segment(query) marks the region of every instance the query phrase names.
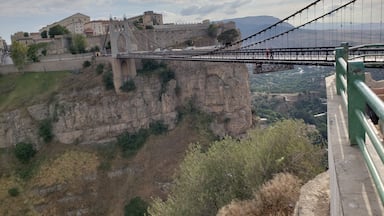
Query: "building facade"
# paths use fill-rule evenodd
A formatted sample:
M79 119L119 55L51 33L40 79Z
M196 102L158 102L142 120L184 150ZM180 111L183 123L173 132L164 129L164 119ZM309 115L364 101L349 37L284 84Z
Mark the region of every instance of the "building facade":
M95 20L93 21L92 21L85 23L84 28L84 33L88 36L95 36L104 35L108 33L109 21L105 20Z
M84 29L84 27L86 23L90 22L90 17L86 15L80 13L76 13L62 20L49 25L39 30L40 33L44 31L50 32L49 31L49 29L53 27L53 26L60 25L67 28L71 33L76 34L84 34L85 27Z
M0 39L0 51L5 50L6 50L6 45L7 47L6 42L4 39L3 40L1 36Z

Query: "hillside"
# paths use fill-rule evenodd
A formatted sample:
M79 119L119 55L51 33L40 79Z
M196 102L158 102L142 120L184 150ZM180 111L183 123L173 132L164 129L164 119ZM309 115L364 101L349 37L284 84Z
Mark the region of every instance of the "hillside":
M212 141L214 137L209 131L209 117L191 108L182 110L183 115L178 117L177 127L161 135L150 135L142 148L135 153L125 154L119 144L113 141L89 145L82 145L76 144L70 145L61 143L55 138L50 143L33 143L39 150L29 163L20 163L13 154L13 148L0 148L0 215L123 215L124 205L132 198L138 196L149 203L151 196L165 197L172 182L172 176L183 158L189 144L197 142L206 145ZM27 117L30 109L37 103L58 101L65 96L88 102L97 103L96 98L91 98L90 94L100 91L106 96L115 95L113 91L99 90L104 85L102 76L94 72L94 68L89 68L78 74L72 74L68 72L50 73L31 73L0 76L0 88L4 94L0 94L2 98L0 105L2 113L14 113L19 109L22 116ZM0 127L10 122L0 121ZM31 124L37 126L41 123L36 121ZM97 133L93 130L93 136L97 137Z
M222 21L227 22L232 21L236 23L237 28L239 28L242 36L243 38L260 31L266 28L275 23L281 21L277 18L272 16L251 16L247 17L230 19L228 19ZM293 26L288 23L283 23L277 27L276 32L280 32L285 31L293 27Z

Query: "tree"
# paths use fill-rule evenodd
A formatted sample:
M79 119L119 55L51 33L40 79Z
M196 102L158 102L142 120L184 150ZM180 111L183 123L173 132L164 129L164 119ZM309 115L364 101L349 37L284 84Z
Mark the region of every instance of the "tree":
M17 159L18 158L21 162L26 163L35 155L36 151L33 146L33 145L29 143L19 142L21 143L17 143L14 149L14 153Z
M29 59L34 62L38 62L39 61L38 54L39 46L36 44L32 44L28 46L27 56L28 58Z
M126 216L141 216L148 215L147 209L148 207L148 203L143 200L139 197L134 197L136 198L131 199L129 203L125 205L124 210L125 213L123 214Z
M73 54L84 53L86 52L85 47L86 49L86 39L84 35L79 34L75 34L71 36L73 37L72 38L70 48L70 52Z
M20 72L21 71L22 71L25 65L25 64L27 57L28 48L24 43L16 42L18 41L13 41L11 49L11 57L14 64Z
M217 39L218 39L219 42L223 44L229 44L235 41L236 39L239 35L238 31L235 29L231 29L226 31L225 31L220 34Z
M42 31L40 35L41 35L41 38L47 38L48 37L48 33L45 29L44 31Z
M24 32L23 35L25 37L29 37L29 33L28 32Z
M49 142L53 139L52 124L52 120L48 118L43 120L42 120L39 125L39 128L38 133L41 138L43 138L44 142L48 143Z
M208 31L208 35L213 38L216 38L217 36L218 31L218 27L217 24L211 23L213 24L210 24L207 31Z
M63 35L68 34L70 33L68 29L67 28L60 25L56 25L51 28L50 28L48 33L50 37L50 38L54 38L55 35Z
M227 137L223 140L214 142L207 151L197 144L187 151L186 155L167 201L156 199L148 210L151 216L162 215L172 216L181 215L187 216L200 215L215 215L220 208L235 199L243 200L250 199L255 191L264 183L272 178L274 174L284 172L291 173L306 182L324 170L322 163L324 151L317 146L311 144L311 140L307 135L310 129L301 121L288 120L277 123L268 129L257 129L250 132L248 138L240 141L233 138Z

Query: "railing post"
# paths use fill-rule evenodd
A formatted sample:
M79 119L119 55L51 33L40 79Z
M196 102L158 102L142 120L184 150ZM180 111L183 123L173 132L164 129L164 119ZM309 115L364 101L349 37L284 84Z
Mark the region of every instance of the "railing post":
M344 42L345 43L341 43L341 47L336 48L335 54L336 70L336 83L337 95L340 95L341 93L341 89L343 86L340 79L340 75L346 76L345 75L346 72L343 69L343 68L339 62L338 60L341 56L346 62L348 59L348 43Z
M365 81L364 68L364 62L348 62L347 81L348 108L348 126L350 145L354 145L358 144L357 139L359 138L365 141L365 131L357 116L356 111L357 110L364 112L365 110L366 103L356 86L355 83L358 80Z

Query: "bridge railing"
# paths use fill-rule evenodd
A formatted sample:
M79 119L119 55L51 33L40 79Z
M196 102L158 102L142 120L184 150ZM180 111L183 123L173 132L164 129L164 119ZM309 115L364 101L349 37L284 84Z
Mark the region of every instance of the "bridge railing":
M343 43L341 47L336 48L335 63L336 61L336 82L337 94L342 96L348 115L348 128L349 140L351 145L358 145L362 153L370 173L373 179L382 203L384 203L384 190L383 181L380 176L377 164L373 162L372 152L368 151L367 144L365 139L366 133L374 148L375 154L378 155L381 161L380 166L384 164L384 149L381 140L376 131L372 123L369 122L364 114L367 106L372 109L381 120L384 120L384 103L365 83L365 75L364 71L365 67L363 61L351 60L348 59L349 48L347 43Z

